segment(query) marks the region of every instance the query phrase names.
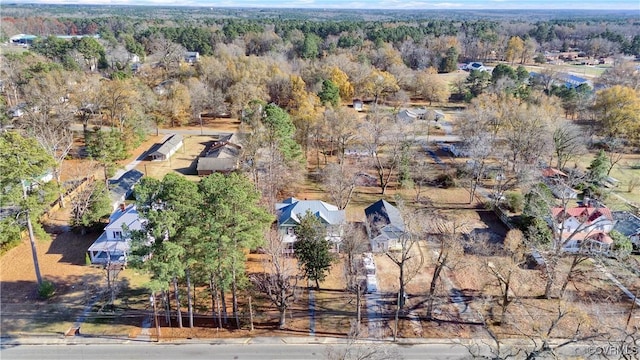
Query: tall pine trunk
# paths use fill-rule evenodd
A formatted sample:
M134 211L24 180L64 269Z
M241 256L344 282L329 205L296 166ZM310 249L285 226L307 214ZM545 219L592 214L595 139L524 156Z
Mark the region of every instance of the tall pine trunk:
M167 324L171 327L171 314L170 303L169 294L166 290L162 290L162 297L164 305L165 311L165 320Z
M222 320L224 325L226 325L228 320L227 309L225 294L224 290L221 287L219 292L220 300L220 305L222 312Z
M216 300L217 296L217 292L215 286L214 277L212 273L209 277L210 292L211 298L212 310L214 322L217 322L217 328L221 327L221 317L219 309L217 306L218 302Z
M30 209L27 208L24 212L25 214L28 232L31 248L34 266L38 289L42 286L43 280L41 275L37 253L36 242L35 236L31 220L31 216ZM27 198L27 188L23 179L21 182L23 193L23 199L26 200Z
M232 307L233 315L235 319L236 327L238 329L240 329L240 321L238 311L237 290L237 281L236 276L235 261L234 261L232 274L233 278L232 285Z
M180 304L179 293L177 277L174 276L173 281L174 291L177 309L177 313L176 311L178 323L179 328L183 328L182 319L181 308Z
M190 273L189 269L186 269L186 273L187 291L188 309L189 323L189 327L192 328L194 327L193 306L192 297L191 286Z

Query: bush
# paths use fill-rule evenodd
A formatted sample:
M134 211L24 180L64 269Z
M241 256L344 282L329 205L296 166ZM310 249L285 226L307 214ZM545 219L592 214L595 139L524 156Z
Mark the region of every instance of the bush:
M55 295L55 286L52 282L45 280L44 280L38 289L38 296L42 299L48 299Z
M523 210L524 206L524 196L520 193L514 192L510 192L505 194L506 200L507 205L510 211L515 213L520 212Z
M455 187L456 185L455 179L452 175L448 174L441 174L435 180L437 185L441 187L446 189Z

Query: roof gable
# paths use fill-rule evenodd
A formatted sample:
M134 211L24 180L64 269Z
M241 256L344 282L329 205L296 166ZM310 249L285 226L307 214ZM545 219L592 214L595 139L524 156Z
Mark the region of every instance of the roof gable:
M553 217L558 221L562 221L570 217L576 218L580 223L591 224L598 221L608 220L613 222L613 217L610 209L603 207L580 206L578 207L564 209L563 207L554 207L552 210Z
M405 228L401 213L397 208L382 198L365 209L365 216L371 230L374 234L374 237L378 235L382 231L404 232L404 228Z

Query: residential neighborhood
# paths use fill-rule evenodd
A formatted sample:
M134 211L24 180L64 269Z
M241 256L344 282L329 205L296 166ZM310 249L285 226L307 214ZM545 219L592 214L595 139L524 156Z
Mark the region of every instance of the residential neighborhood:
M323 348L301 357L400 359L404 343L422 346L445 358L590 358L583 352L608 345L628 349L640 340L640 90L640 32L635 11L538 12L362 9L302 9L103 5L5 4L0 31L0 332L3 346L45 339L61 344L133 343L188 344L265 343L280 337L279 347L316 344Z

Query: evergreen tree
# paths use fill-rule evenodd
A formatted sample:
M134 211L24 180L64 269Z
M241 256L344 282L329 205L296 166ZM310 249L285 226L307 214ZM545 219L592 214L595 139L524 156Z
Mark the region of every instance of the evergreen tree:
M588 176L591 181L596 184L600 184L607 176L607 173L609 169L609 160L605 152L601 149L596 156L589 165L588 170Z
M223 290L231 286L232 306L236 327L240 327L238 303L238 290L246 283L245 266L245 250L254 249L263 245L265 232L273 219L266 209L259 205L260 195L253 185L245 176L235 173L226 176L219 173L215 173L200 181L198 188L203 200L200 207L200 212L203 232L199 243L195 245L200 254L212 253L206 256L210 263L205 264L206 268L213 272L219 272L210 275L218 281L217 288Z
M302 46L300 54L301 58L306 59L314 59L318 57L319 53L319 45L322 40L316 35L312 33L306 33Z
M101 219L109 216L112 210L112 202L104 182L87 180L83 190L77 193L71 200L71 216L70 223L72 226L81 227L83 235L87 229L99 224Z
M322 91L318 95L323 104L327 104L328 103L335 107L337 107L340 103L340 90L334 82L330 80L324 80L323 82Z
M320 289L319 282L325 279L328 272L334 259L330 251L331 247L330 241L326 239L326 229L323 225L320 219L308 210L306 214L301 217L299 225L294 230L297 239L294 245L294 251L305 277L310 281L314 281L316 285L316 289Z
M517 76L516 72L511 66L503 64L499 64L494 67L494 68L491 74L493 84L494 83L495 83L499 80L505 77L510 78L508 79L516 80Z
M198 205L200 201L197 185L180 175L170 173L161 181L145 177L136 188L136 199L140 216L147 220L143 230L132 232L132 266L141 268L148 271L152 276L151 287L153 291L161 290L165 291L169 289L169 284L173 283L178 314L178 326L182 327L178 284L178 280L183 278L196 260L193 250L194 244L199 238L197 230L199 226L197 214ZM192 320L192 307L188 313ZM149 237L155 240L149 243Z
M449 73L458 70L458 59L459 55L458 50L454 47L450 47L447 51L445 56L442 60L440 66L440 72Z
M127 157L126 144L123 138L122 133L112 130L108 132L98 129L96 131L87 134L86 147L89 157L98 162L103 166L105 178L105 183L108 188L108 177L113 173L116 161L125 159Z
M38 219L55 196L53 189L45 184L39 183L40 178L48 172L54 164L53 158L46 153L38 144L35 139L23 137L16 132L5 132L0 135L0 204L13 212L12 217L16 219L15 223L3 222L2 228L9 230L8 234L2 232L0 236L0 246L12 240L5 238L6 235L19 233L18 229L22 230L26 224L30 240L37 282L40 289L45 283L40 272L35 240L35 231L42 230L37 222L33 223L31 219Z
M274 104L268 104L265 108L265 115L262 121L267 130L267 141L271 147L279 150L287 161L299 159L302 157L302 152L298 143L296 143L293 137L295 133L296 129L289 115L286 111Z

